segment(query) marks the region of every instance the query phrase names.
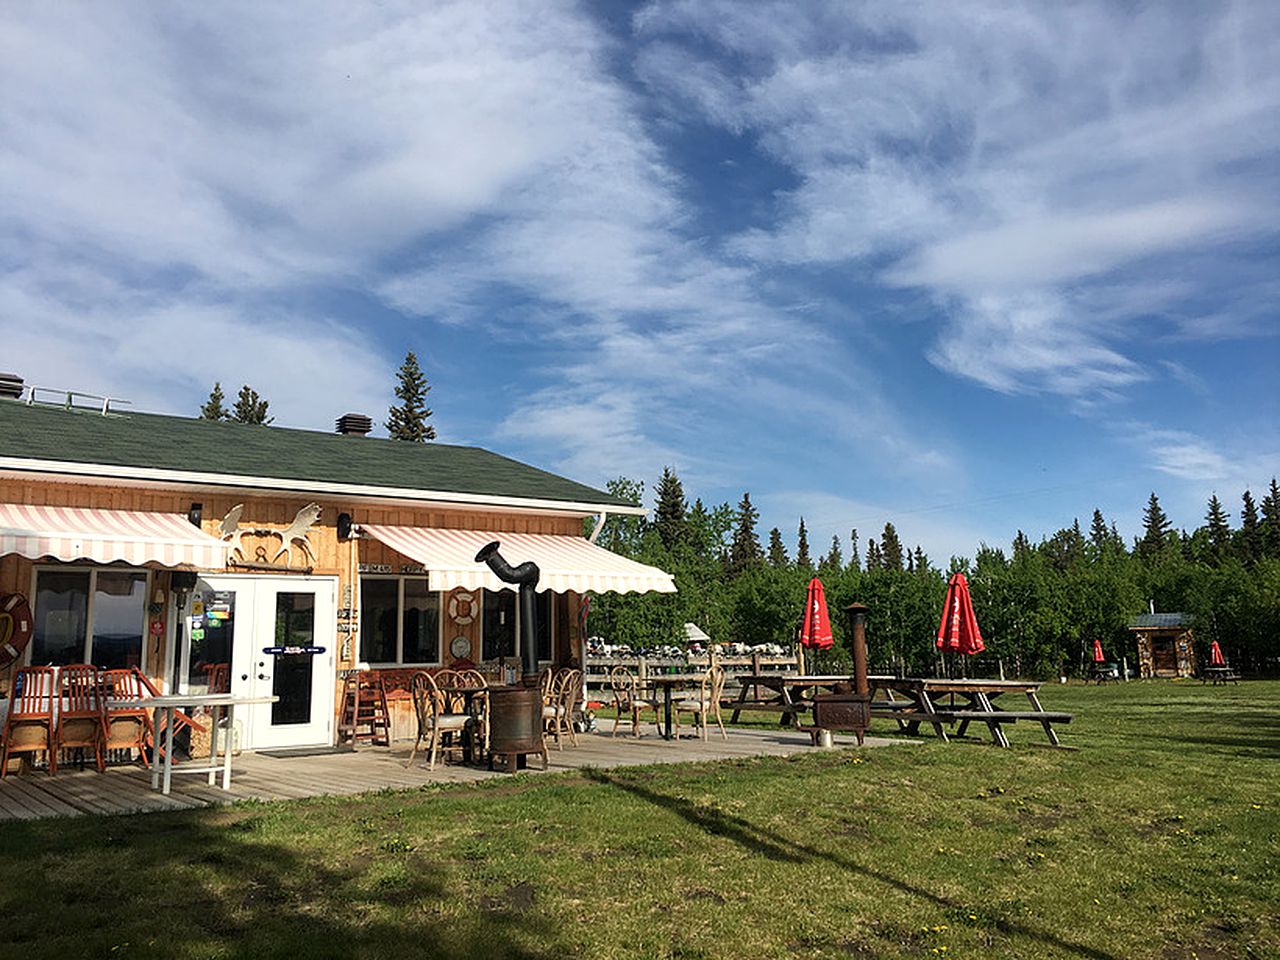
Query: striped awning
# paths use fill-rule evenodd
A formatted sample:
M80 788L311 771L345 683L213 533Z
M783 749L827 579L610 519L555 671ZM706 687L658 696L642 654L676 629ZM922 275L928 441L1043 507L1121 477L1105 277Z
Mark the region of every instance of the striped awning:
M502 556L514 566L532 560L539 566L541 574L536 590L562 592L676 592L673 576L655 567L645 565L603 549L579 536L509 533L361 524L360 530L420 564L428 571L430 590L447 591L457 588L497 590L513 588L496 577L485 564L474 561L477 552L490 541L500 541Z
M182 515L166 513L0 503L0 555L15 554L32 559L50 558L63 561L88 560L104 563L120 561L136 565L152 563L167 567L221 568L226 565L228 544L201 531Z

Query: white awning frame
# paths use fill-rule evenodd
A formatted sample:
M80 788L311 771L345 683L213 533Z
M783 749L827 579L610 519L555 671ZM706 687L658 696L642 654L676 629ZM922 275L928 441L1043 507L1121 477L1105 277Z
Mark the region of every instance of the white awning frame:
M192 567L203 569L219 569L226 566L229 545L193 526L184 515L154 512L0 503L0 555L15 554L32 560L51 559L67 562L86 560L101 563L124 562L138 567L151 563L167 568Z
M361 524L359 530L425 567L431 591L446 592L459 588L495 590L513 589L473 558L480 548L492 541L499 540L503 557L514 566L532 559L541 570L537 591L590 593L676 592L673 576L658 568L642 564L596 546L581 536L515 533Z

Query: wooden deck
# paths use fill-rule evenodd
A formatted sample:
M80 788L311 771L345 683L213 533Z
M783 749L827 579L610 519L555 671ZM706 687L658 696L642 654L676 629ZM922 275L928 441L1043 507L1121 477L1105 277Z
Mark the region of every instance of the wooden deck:
M172 793L167 797L150 788L150 774L137 766L109 768L105 774L62 767L54 777L41 771L9 776L0 782L0 820L87 815L112 815L187 809L244 800L283 800L325 795L350 795L386 789L409 789L431 784L479 781L507 775L472 766L438 764L435 771L427 771L421 752L412 768L405 767L410 745L397 743L391 749L374 747L334 753L287 756L246 753L235 760L231 791L209 786L204 775L174 775ZM727 743L714 734L709 741L687 738L670 743L651 733L637 739L596 734L580 735L577 749L567 744L562 752L551 746L551 773L589 766L596 768L733 759L764 755L782 756L813 751L807 734L787 730L769 731L731 729ZM868 747L911 742L867 737ZM836 737L836 746L854 746L853 737ZM538 772L535 758L531 772Z

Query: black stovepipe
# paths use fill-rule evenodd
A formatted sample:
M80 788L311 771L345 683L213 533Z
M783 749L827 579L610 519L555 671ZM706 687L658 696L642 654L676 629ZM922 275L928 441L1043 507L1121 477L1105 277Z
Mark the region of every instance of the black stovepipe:
M499 553L500 541L493 541L482 548L475 557L476 562L486 563L492 572L501 580L518 586L521 607L519 640L523 675L522 682L525 686L537 686L538 674L536 656L536 617L535 590L540 577L540 568L531 560L512 567Z

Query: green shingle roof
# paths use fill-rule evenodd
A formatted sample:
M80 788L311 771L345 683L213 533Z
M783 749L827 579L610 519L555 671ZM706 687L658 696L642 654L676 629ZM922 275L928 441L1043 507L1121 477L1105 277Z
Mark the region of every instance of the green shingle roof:
M623 499L480 448L434 443L421 444L278 427L246 425L144 413L103 414L93 409L74 409L0 399L0 457L78 463L162 471L179 471L278 481L278 489L289 489L289 481L553 501L602 506L636 506Z
M1177 612L1173 613L1142 614L1129 621L1129 628L1170 628L1192 625L1193 617L1189 614Z

